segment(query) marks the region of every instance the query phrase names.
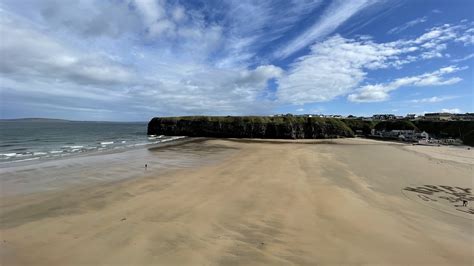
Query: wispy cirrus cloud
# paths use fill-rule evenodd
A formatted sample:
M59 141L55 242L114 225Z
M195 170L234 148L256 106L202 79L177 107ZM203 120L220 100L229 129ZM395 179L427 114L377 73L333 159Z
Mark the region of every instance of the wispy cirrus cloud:
M388 31L387 33L392 34L396 34L401 32L407 29L415 26L422 23L426 22L429 19L425 16L410 21L400 26L395 27Z
M252 0L235 1L223 2L223 8L215 10L212 1L206 2L210 5L208 13L212 13L223 18L220 24L224 25L225 29L225 37L223 49L219 54L223 57L216 59L216 64L223 67L254 63L253 61L262 50L266 50L268 45L283 38L288 33L295 29L299 21L309 16L313 11L319 7L322 2L321 0L299 1L273 0L254 1Z
M469 60L473 58L474 58L474 53L472 53L470 54L465 56L461 58L451 60L451 62L457 63Z
M378 1L374 0L360 0L346 1L340 0L342 1L334 1L321 16L321 18L314 24L286 45L275 52L275 57L280 58L285 58L315 42L321 38L326 36L331 33L355 14Z
M450 113L461 113L461 109L459 108L443 108L439 111L443 112Z
M410 100L411 103L437 103L445 101L455 99L460 97L458 96L434 96L432 97L417 99Z

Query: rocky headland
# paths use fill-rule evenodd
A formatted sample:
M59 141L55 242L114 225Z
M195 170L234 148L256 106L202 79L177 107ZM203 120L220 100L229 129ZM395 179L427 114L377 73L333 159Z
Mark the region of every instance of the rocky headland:
M281 116L275 117L253 116L227 116L223 117L215 116L190 116L186 117L156 117L151 120L148 125L148 135L165 135L172 136L181 135L193 137L244 138L297 139L315 139L328 138L353 137L355 133L343 121L331 118L307 117Z

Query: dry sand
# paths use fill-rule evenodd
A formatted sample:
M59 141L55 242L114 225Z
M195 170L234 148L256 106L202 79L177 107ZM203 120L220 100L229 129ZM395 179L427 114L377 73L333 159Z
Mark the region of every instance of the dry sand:
M163 171L152 167L142 176L100 185L96 184L58 190L2 197L1 202L1 233L0 254L3 265L330 265L339 264L362 265L371 264L424 265L472 265L474 261L474 225L472 209L460 206L459 199L470 197L473 186L472 164L454 160L446 160L409 150L406 146L374 141L352 139L317 142L296 142L286 141L279 143L251 141L215 140L183 145L192 149L198 154L209 146L231 151L203 164ZM66 167L57 173L66 176L70 173ZM127 167L127 161L123 160L121 167Z
M474 165L474 152L471 147L463 146L431 146L416 145L412 146L407 146L404 148L424 154L430 157L443 160L447 160L461 163Z

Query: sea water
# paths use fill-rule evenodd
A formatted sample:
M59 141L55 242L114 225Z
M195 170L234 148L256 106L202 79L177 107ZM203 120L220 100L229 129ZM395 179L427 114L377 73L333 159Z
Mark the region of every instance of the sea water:
M119 122L87 122L65 121L16 121L0 121L0 164L19 161L26 161L57 158L74 155L100 151L130 149L136 147L170 141L180 137L154 136L147 136L147 122L141 122L127 123Z

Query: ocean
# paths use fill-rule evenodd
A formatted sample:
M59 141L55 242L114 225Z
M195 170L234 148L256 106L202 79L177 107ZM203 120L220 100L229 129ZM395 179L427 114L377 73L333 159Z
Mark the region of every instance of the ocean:
M147 122L141 122L126 123L120 122L87 122L65 121L53 121L18 120L16 121L0 121L0 164L6 164L10 162L27 161L59 158L73 155L82 154L100 151L129 149L141 146L174 140L181 137L153 136L147 136Z

